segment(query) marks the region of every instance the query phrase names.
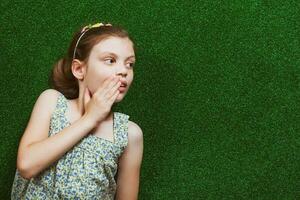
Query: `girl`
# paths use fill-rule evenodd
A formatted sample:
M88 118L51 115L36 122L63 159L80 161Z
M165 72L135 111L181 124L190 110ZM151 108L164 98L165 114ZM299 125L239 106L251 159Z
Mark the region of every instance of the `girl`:
M135 123L128 120L129 116L123 113L112 111L113 104L120 102L127 92L133 80L133 67L135 62L134 45L127 32L120 27L109 24L98 23L86 26L75 34L68 50L67 55L54 66L49 80L53 88L42 91L35 104L29 122L21 139L18 150L16 175L12 186L11 199L116 199L133 200L138 198L140 168L142 160L143 148L143 137L141 128Z

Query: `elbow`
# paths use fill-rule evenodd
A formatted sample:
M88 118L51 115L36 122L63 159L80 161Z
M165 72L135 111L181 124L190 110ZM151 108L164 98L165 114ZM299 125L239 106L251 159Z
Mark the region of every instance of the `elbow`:
M33 174L31 169L30 171L30 168L27 162L23 161L19 161L18 159L17 164L17 169L20 175L24 178L28 180L31 180L29 179L33 178Z

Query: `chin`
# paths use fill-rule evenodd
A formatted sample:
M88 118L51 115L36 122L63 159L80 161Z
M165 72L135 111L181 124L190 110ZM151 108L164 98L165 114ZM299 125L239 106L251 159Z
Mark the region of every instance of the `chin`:
M114 102L117 103L123 100L124 97L126 93L119 93L117 97Z

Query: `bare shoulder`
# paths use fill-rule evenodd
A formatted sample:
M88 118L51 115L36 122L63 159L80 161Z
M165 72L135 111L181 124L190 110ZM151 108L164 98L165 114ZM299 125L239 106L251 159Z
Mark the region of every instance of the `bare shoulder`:
M48 137L48 135L50 120L52 114L55 108L57 99L60 93L56 90L52 89L45 89L39 96L36 101L32 110L30 118L21 140L21 146L26 146L32 143L39 141Z
M33 111L36 111L37 109L40 111L44 111L44 115L47 111L49 117L49 115L51 115L55 108L57 101L58 97L61 93L54 89L46 89L41 93L37 99L33 109Z
M35 103L32 114L33 114L36 112L42 113L44 114L48 113L48 116L51 115L55 108L58 97L61 93L58 91L54 89L46 89L40 94Z
M138 142L138 143L143 141L143 132L139 125L138 124L134 122L129 120L128 123L128 135L129 141Z
M39 98L51 98L48 100L52 101L50 100L54 101L52 100L56 101L57 97L61 94L60 92L54 89L47 89L45 90L40 94Z
M40 117L45 117L45 119L50 119L50 117L52 114L56 106L57 100L59 96L61 93L58 91L54 89L46 89L40 94L34 106L32 115L35 114L39 114Z

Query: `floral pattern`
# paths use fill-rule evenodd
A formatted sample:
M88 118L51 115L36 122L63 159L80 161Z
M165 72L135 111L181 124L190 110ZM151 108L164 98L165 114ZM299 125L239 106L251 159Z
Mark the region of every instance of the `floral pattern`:
M128 122L129 116L123 113L117 112L113 112L113 126L114 142L90 134L82 139L60 159L35 177L29 180L22 177L17 169L12 187L11 196L11 200L22 199L30 200L34 199L43 200L74 199L94 199L109 200L114 199L117 185L116 180L118 163L118 159L125 149L128 143ZM71 124L64 115L67 108L67 100L61 92L57 101L55 110L51 116L49 134L49 138Z

